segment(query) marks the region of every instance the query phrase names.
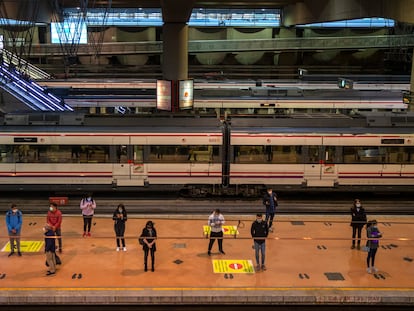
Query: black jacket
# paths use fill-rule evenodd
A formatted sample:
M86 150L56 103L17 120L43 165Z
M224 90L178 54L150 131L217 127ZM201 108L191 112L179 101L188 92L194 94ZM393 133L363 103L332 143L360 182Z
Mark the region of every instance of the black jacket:
M356 207L352 207L351 210L352 219L351 222L351 226L359 227L363 227L366 223L367 222L367 218L365 210L362 206L359 209L359 211Z
M155 238L156 240L157 235L156 230L155 228L152 228L152 236L147 228L144 228L140 237L140 239L146 239L148 243L151 243ZM142 243L143 247L143 250L148 249L148 245L144 242ZM152 247L154 252L155 250L156 252L156 244L154 243Z
M254 239L254 241L259 243L260 244L266 241L265 240L265 239L268 235L268 226L266 222L264 221L258 222L257 220L253 222L251 228L251 235ZM257 239L257 238L261 238L262 239Z

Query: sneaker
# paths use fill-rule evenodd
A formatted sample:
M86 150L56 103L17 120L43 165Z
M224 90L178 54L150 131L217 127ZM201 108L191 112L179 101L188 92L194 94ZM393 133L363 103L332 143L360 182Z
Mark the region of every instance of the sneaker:
M54 276L55 274L55 272L51 272L49 270L46 274L46 276Z
M360 250L361 246L360 248L360 245L357 245L357 250Z
M18 252L18 256L22 256L21 252L19 250Z
M208 251L207 255L208 253L209 257L211 255L211 251ZM9 254L9 256L10 256L10 255Z
M116 251L119 252L120 250L119 246L118 248L117 246Z
M374 273L378 272L378 269L376 267L372 267L371 269L373 273L374 271Z
M256 267L256 271L260 271L260 267L261 269L260 265L257 265Z
M367 273L371 273L371 268L369 266L367 269Z
M13 253L15 252L10 252L8 256L9 257L15 254Z
M264 264L261 266L261 269L264 271L266 271L266 268Z
M351 249L355 249L355 245L353 245L352 244Z
M86 232L84 232L82 236L85 237L87 236Z
M220 250L220 253L224 255L225 255L225 252L222 250Z
M126 252L127 250L127 248L125 247L123 247L123 251Z
M89 231L87 234L88 237L91 237L91 233Z

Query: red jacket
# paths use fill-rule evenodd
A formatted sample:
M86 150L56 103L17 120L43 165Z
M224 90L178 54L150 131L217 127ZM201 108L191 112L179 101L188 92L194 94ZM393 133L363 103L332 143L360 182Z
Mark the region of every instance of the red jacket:
M62 219L62 214L60 210L56 209L56 211L54 212L48 211L47 218L47 223L52 226L54 230L58 229L61 227Z

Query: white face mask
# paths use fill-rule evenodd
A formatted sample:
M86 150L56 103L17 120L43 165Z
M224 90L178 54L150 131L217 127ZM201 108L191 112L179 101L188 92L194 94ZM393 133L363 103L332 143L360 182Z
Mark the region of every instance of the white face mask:
M12 209L13 214L14 213L17 213L18 211L18 209Z
M51 207L49 208L52 213L54 211L53 207Z
M359 208L361 207L361 204L360 203L356 203L356 207Z
M88 196L87 201L91 201L92 199L93 198L89 197Z
M122 209L120 207L118 210L119 213L122 213Z
M262 222L262 219L257 219L257 222L260 223Z

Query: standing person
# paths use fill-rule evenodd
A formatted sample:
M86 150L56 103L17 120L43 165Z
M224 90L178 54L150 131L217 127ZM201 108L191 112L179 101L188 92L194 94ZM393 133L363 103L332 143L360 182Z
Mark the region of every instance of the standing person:
M266 193L263 198L263 203L265 206L266 210L266 216L265 221L268 225L269 231L273 232L272 226L274 217L275 216L276 208L278 205L277 196L275 192L273 192L272 188L268 188Z
M218 240L218 244L219 252L223 254L226 254L223 250L223 230L222 226L225 222L224 216L221 213L219 209L215 209L213 213L209 216L208 221L208 226L210 226L210 239L208 247L208 255L211 255L211 250L214 243L217 238Z
M352 217L351 221L352 233L352 244L351 249L355 249L356 236L358 236L357 243L357 248L359 251L360 247L361 235L362 229L365 225L367 220L365 209L363 208L360 200L355 198L353 206L351 209L351 213Z
M251 230L251 235L254 239L254 245L256 262L257 266L255 270L260 271L260 269L264 271L266 270L265 263L265 246L266 238L268 235L268 227L267 223L263 221L261 212L256 215L256 220L252 223ZM259 261L259 253L261 253L261 261Z
M58 206L56 203L52 202L49 206L49 210L47 214L47 223L52 229L55 233L55 234L58 238L58 249L61 254L62 250L62 241L61 232L62 214L60 210L59 211Z
M120 251L121 242L123 251L127 251L125 243L124 232L125 234L125 224L127 220L127 213L124 205L123 204L119 204L113 214L114 226L114 228L116 236L116 242L117 246L116 251Z
M46 274L46 276L48 276L55 275L56 271L56 257L55 250L56 252L55 237L55 232L49 224L46 224L44 228L43 227L45 238L45 248L46 262L49 269Z
M80 209L82 210L83 220L84 226L83 224L83 228L84 234L83 232L83 237L89 236L90 238L91 234L90 232L91 230L92 220L96 207L96 203L91 194L88 194L86 197L81 200L80 205Z
M20 249L20 237L23 218L22 212L18 209L16 204L12 203L10 208L6 215L6 222L10 244L10 249L11 251L8 256L14 255L16 248L18 256L22 256Z
M151 271L154 272L155 260L156 243L155 242L157 237L157 233L154 227L154 223L151 221L147 221L146 225L143 229L141 235L139 239L140 244L143 246L144 256L144 271L147 272L148 270L147 266L148 260L148 255L150 252L151 256Z
M382 236L382 234L379 230L377 226L377 222L376 220L372 220L367 223L367 226L366 231L368 240L367 241L368 253L366 261L367 263L367 271L368 273L377 272L378 270L375 266L375 258L379 245L379 240Z

